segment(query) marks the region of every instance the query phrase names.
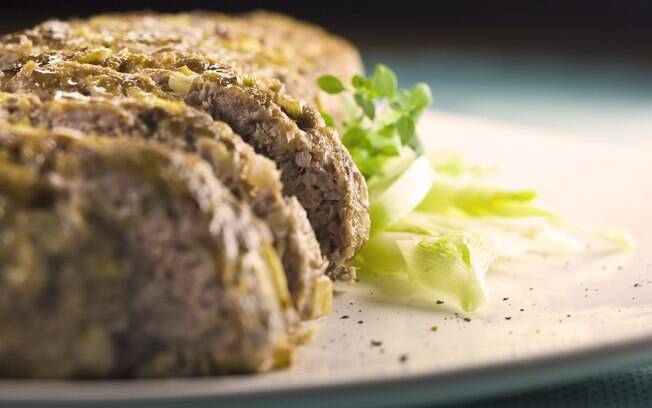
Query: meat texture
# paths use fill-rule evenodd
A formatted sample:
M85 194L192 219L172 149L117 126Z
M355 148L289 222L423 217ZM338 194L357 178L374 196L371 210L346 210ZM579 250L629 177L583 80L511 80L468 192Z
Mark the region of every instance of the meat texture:
M257 12L234 16L200 12L174 15L145 13L103 15L83 20L51 21L0 38L0 350L0 378L123 378L189 376L258 372L288 365L296 344L302 340L300 319L314 318L330 310L332 279L351 280L355 275L349 263L369 236L368 188L336 132L323 123L319 110L342 115L342 100L321 94L315 85L316 77L330 72L346 79L362 70L358 52L345 41L320 29L278 14Z
M353 272L348 263L368 237L369 225L367 189L363 178L334 130L326 127L317 110L282 92L282 85L277 80L256 80L208 56L173 51L154 54L138 54L126 49L116 52L104 48L101 50L69 51L51 51L21 60L6 72L0 88L7 92L26 91L32 92L43 98L53 98L59 91L76 92L84 95L145 97L152 95L167 99L183 101L187 104L209 113L215 119L225 122L259 153L274 160L280 170L285 196L296 196L306 211L320 244L322 252L329 260L329 275L335 278L352 278Z
M209 166L198 157L172 151L160 145L122 139L108 140L61 131L45 131L22 125L0 125L0 347L0 377L81 378L186 376L259 371L288 364L293 342L294 319L280 261L273 250L269 230L215 178Z
M100 56L96 52L99 46L117 52L128 49L135 53L164 55L181 52L187 55L197 53L238 69L243 73L259 79L276 79L283 83L288 94L303 101L321 106L337 116L345 111L339 98L331 98L319 91L315 84L317 77L326 74L335 74L346 80L363 71L361 59L356 49L348 42L315 26L280 14L260 11L236 15L231 15L209 12L169 14L138 13L101 15L82 20L59 21L53 20L42 23L33 29L8 35L3 40L3 54L0 58L0 68L9 69L17 59L27 55L36 55L49 50L83 51L93 49L85 58L91 61Z
M331 282L324 274L325 264L313 231L307 219L305 211L294 197L283 198L279 172L273 162L257 154L223 123L214 121L206 114L179 102L164 100L156 97L140 98L121 98L85 97L78 94L59 93L53 100L41 102L36 96L29 94L0 94L0 119L16 124L24 123L50 129L64 127L111 137L123 137L139 138L161 142L174 149L197 153L211 165L217 178L221 181L240 199L249 203L255 213L267 223L274 236L275 249L281 257L295 306L303 318L315 318L329 311L332 297Z

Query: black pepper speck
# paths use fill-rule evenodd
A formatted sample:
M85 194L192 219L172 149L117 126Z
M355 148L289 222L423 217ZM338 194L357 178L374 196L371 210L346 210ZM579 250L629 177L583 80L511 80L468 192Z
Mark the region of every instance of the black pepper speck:
M345 315L341 316L341 319L347 319L350 317L348 315Z
M401 363L403 363L407 362L408 358L409 357L405 354L404 354L399 357L399 362Z

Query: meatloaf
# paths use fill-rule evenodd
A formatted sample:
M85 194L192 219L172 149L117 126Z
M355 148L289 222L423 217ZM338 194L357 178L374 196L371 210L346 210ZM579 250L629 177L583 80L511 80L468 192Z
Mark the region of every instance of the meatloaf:
M2 377L81 378L186 376L259 371L287 364L291 349L294 320L281 265L273 249L269 230L213 176L211 169L201 158L170 150L158 144L121 139L103 139L60 131L47 131L21 125L0 125L0 368Z
M76 94L59 93L54 100L41 102L34 94L12 94L0 93L0 119L16 124L24 123L50 129L64 127L111 137L121 136L154 140L176 149L197 153L211 165L217 178L221 181L240 199L249 203L256 215L265 220L273 234L275 249L281 257L295 306L303 318L315 318L329 311L332 293L330 279L324 275L325 264L313 231L307 219L305 211L294 197L284 198L281 193L282 187L279 174L273 162L257 154L223 123L215 121L206 114L179 102L165 100L151 96L146 98L119 98L87 97Z
M83 20L52 21L0 38L0 378L127 378L192 376L258 372L290 364L294 347L304 339L301 320L321 315L329 309L332 293L331 278L350 279L355 275L350 262L369 235L367 188L363 178L334 130L326 126L318 110L325 108L336 115L342 101L321 96L314 82L322 74L333 73L346 79L362 71L359 56L348 43L320 29L277 14L257 12L234 16L212 13L102 15Z
M143 97L149 94L168 99L183 101L189 105L209 113L214 119L226 122L248 143L258 152L274 160L279 167L285 195L297 197L304 208L320 243L322 253L329 259L329 274L335 278L349 278L353 275L348 263L367 238L369 229L368 202L366 186L363 178L334 130L326 127L318 112L313 108L282 92L282 84L275 80L258 80L243 74L230 66L221 64L214 57L176 51L160 54L139 54L125 48L116 53L107 48L76 51L76 47L70 50L52 51L26 57L4 72L1 89L8 92L25 91L33 92L43 98L52 98L59 91L77 92L84 95L125 96Z
M362 73L361 59L356 49L346 41L329 33L318 27L275 13L257 11L238 15L228 15L210 12L201 12L174 14L135 13L102 15L83 20L58 21L54 20L45 22L32 29L6 36L2 41L4 52L0 59L0 66L10 67L16 59L26 55L36 55L48 50L84 51L91 49L106 48L116 53L126 48L136 53L163 56L178 52L208 56L226 65L238 68L243 73L257 78L276 79L283 83L288 94L305 102L321 104L336 115L344 111L339 98L329 98L318 90L314 81L321 75L331 73L348 80L354 75ZM86 57L92 59L95 51L91 51Z

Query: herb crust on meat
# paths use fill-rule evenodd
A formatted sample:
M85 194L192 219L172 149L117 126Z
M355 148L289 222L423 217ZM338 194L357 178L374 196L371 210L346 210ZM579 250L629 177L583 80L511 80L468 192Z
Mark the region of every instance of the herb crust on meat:
M165 56L136 54L124 50L117 54L108 54L96 64L79 63L80 54L55 53L41 54L17 63L14 70L7 71L1 87L6 92L29 91L45 99L54 97L59 91L76 92L92 96L146 96L150 94L166 99L179 100L210 114L214 119L224 121L258 152L274 160L279 168L286 195L297 197L304 208L320 243L322 252L329 260L329 275L335 278L350 279L355 275L348 263L368 237L369 229L368 200L365 181L333 129L327 128L317 111L282 92L281 84L277 81L258 81L240 74L230 67L219 64L204 56L190 56L174 54ZM157 68L139 69L134 72L121 72L114 68L132 67L136 62Z
M102 57L102 47L115 52L126 49L141 54L171 54L175 52L204 55L236 68L243 73L259 79L276 79L284 84L286 92L295 98L319 106L336 115L345 112L339 99L320 92L314 83L318 77L325 74L335 74L345 79L363 72L360 55L350 43L318 27L281 14L262 11L233 15L202 11L193 13L161 14L146 12L135 12L124 14L106 14L80 20L59 21L55 20L47 21L30 30L7 35L3 40L3 52L0 58L0 69L10 69L14 62L22 56L38 54L49 50L86 51L84 62L89 62ZM128 64L139 64L135 60Z

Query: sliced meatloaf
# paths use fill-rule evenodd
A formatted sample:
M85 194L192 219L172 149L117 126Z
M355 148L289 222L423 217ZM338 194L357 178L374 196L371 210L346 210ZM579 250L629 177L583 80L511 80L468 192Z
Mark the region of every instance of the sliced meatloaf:
M49 50L84 51L93 49L84 56L88 60L92 60L102 53L98 48L105 48L113 53L126 49L136 53L165 57L173 53L200 54L238 69L245 74L258 78L276 79L283 83L288 94L298 99L314 104L319 98L331 112L342 111L341 100L320 95L314 81L321 75L331 72L347 80L363 71L358 51L346 41L329 33L318 27L275 13L258 11L239 15L230 15L208 12L173 14L139 13L99 15L85 20L48 21L30 30L6 36L1 43L5 51L1 61L10 66L16 58Z
M323 254L329 259L329 275L340 278L353 276L348 262L368 237L369 226L367 190L364 180L335 132L326 126L316 110L283 93L279 81L253 79L209 57L172 52L165 58L159 55L138 54L125 50L115 54L110 52L93 57L92 63L78 63L85 60L83 56L95 51L89 50L82 52L49 52L17 62L13 68L4 72L1 89L9 92L30 91L44 98L53 97L60 90L88 95L126 95L141 97L150 94L164 98L183 101L189 105L209 113L214 119L226 122L259 153L274 160L280 170L285 195L297 197L304 208L320 243Z
M199 157L169 150L159 144L120 139L100 139L71 132L38 130L29 126L0 124L0 366L0 376L15 378L80 378L186 376L258 371L286 364L291 350L292 311L281 265L273 249L269 230L215 178L209 166Z
M284 199L279 174L274 163L256 153L223 123L215 121L208 115L180 102L160 99L152 96L145 98L122 98L88 97L77 94L60 93L52 100L41 102L35 95L19 93L15 94L0 93L0 119L13 123L27 123L33 126L51 129L61 127L74 129L87 133L100 133L104 136L117 137L122 136L154 140L176 149L198 153L211 165L217 178L225 184L238 198L249 203L255 214L265 220L274 236L274 247L281 257L295 306L303 318L313 318L325 314L330 308L332 294L330 279L324 275L326 263L322 258L319 246L304 210L294 197Z

